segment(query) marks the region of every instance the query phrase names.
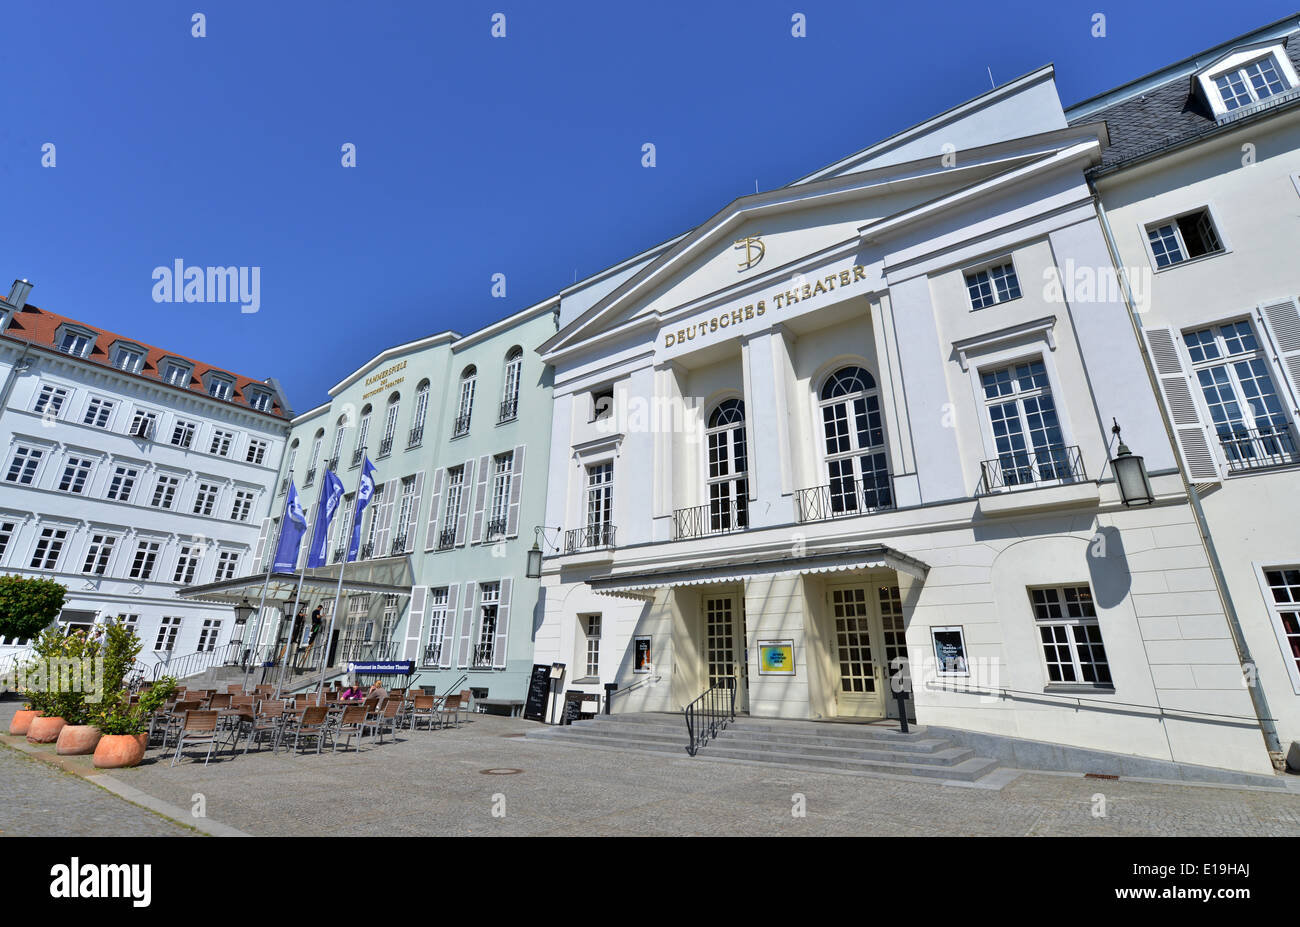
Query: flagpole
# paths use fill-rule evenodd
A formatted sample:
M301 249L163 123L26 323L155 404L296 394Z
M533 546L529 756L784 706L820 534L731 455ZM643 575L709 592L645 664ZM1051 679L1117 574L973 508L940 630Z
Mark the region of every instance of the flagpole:
M322 478L322 482L318 496L316 515L311 526L312 531L307 554L300 572L289 624L290 633L281 664L276 689L277 697L282 693L283 681L285 670L288 660L289 650L293 642L293 622L296 618L307 565L311 558L316 529L321 517L325 493L328 486L328 476ZM332 472L326 467L326 474ZM326 558L329 551L325 551ZM325 542L328 543L328 535Z
M321 676L318 691L318 705L322 703L330 649L335 621L339 604L344 575L351 551L351 538L349 538L348 548L340 565L340 572L336 586L336 593L325 638L325 650L321 660ZM362 466L358 481L357 496L359 498L362 484L365 478L366 468L365 446L362 446ZM357 525L352 525L352 532L357 532Z
M260 643L260 637L263 629L265 601L270 578L274 567L276 554L272 552L259 599L257 629L254 636L249 659L245 661L246 665L245 673L242 685L246 692L252 668L252 658L256 656ZM283 531L283 524L281 530L281 536ZM277 539L277 551L279 545Z

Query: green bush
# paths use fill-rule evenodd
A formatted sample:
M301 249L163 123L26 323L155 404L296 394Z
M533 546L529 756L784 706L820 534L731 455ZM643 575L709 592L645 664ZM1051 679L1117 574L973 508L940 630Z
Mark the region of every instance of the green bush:
M63 606L67 591L66 587L57 582L33 577L29 578L13 575L2 575L0 579L0 637L11 639L28 639L36 636L56 618Z

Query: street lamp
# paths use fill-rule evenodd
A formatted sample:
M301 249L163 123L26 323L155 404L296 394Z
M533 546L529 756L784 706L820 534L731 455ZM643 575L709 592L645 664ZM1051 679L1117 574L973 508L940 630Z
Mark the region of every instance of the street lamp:
M236 625L242 625L246 623L255 610L246 597L238 605L234 606L235 620Z
M547 526L534 526L535 537L533 546L527 553L526 578L533 579L539 579L541 575L543 552L538 543L543 531L548 530ZM551 530L561 531L556 528Z
M1116 452L1116 456L1110 462L1120 490L1121 500L1126 507L1151 504L1155 501L1143 457L1133 454L1120 438L1120 427L1114 419L1112 431L1119 443Z

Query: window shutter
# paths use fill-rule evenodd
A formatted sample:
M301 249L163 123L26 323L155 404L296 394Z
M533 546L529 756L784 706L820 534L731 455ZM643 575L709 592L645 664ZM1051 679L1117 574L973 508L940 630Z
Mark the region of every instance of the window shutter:
M460 509L456 527L455 546L461 546L466 542L469 511L471 504L470 492L473 485L473 477L474 471L473 460L467 460L463 466L461 489Z
M1196 387L1185 373L1176 342L1177 335L1172 328L1148 328L1144 331L1164 398L1172 419L1179 450L1192 483L1218 482L1220 478L1216 459L1206 427L1202 424L1194 394Z
M514 448L512 469L511 488L507 519L506 537L518 537L518 529L523 482L525 445L519 445Z
M459 644L457 656L457 668L468 668L469 655L473 631L474 619L473 611L474 607L476 586L475 582L466 582L464 586L464 598L461 623L461 638Z
M500 581L499 599L496 631L493 643L492 654L492 664L494 668L505 668L510 609L511 605L512 579L507 577Z
M416 472L411 508L408 514L408 522L404 527L406 539L405 552L410 553L414 551L419 509L421 501L424 478L424 471Z
M438 520L443 483L446 470L439 469L434 472L431 505L426 531L425 550L430 552L436 548L438 537Z
M409 614L407 628L404 660L417 660L419 655L419 646L423 631L429 586L412 586L409 604Z
M1294 297L1260 305L1259 315L1275 349L1277 363L1282 369L1289 387L1294 420L1295 415L1300 415L1300 310Z
M490 464L491 458L485 455L479 458L478 466L479 470L477 487L475 493L472 542L476 544L481 542L483 537L485 508L488 484L490 477Z
M384 487L383 500L379 510L376 514L380 521L376 532L374 557L385 557L389 555L390 529L396 497L400 492L400 482L391 479Z
M255 568L260 572L266 565L262 559L267 550L267 541L272 532L271 527L274 519L270 517L266 517L262 521L259 535L255 550L254 559ZM270 556L274 556L274 551L272 551Z
M458 603L460 588L459 584L453 584L448 587L446 614L441 647L439 665L445 668L450 668L452 664L452 654L458 615Z

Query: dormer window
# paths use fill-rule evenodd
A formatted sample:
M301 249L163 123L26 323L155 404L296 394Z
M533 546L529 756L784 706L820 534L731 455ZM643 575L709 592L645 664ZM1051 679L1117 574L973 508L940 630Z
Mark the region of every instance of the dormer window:
M1242 115L1273 99L1297 89L1300 81L1283 44L1274 43L1236 49L1222 56L1199 71L1193 78L1218 121L1223 122Z
M232 381L224 377L213 375L209 375L207 382L207 391L211 397L221 400L229 400L233 397L234 391L234 385Z
M188 388L191 377L191 368L187 365L171 361L163 362L162 378L166 383L183 388Z
M246 390L249 405L256 410L264 412L271 412L273 403L271 394L261 390Z
M131 373L139 373L143 367L145 355L142 349L131 345L118 344L113 347L112 364L118 369Z
M68 355L80 358L85 358L89 356L94 344L95 339L93 335L83 330L64 327L61 332L59 344L59 350Z
M1244 67L1216 76L1214 80L1225 108L1230 111L1273 96L1289 88L1279 72L1275 60L1271 54Z

